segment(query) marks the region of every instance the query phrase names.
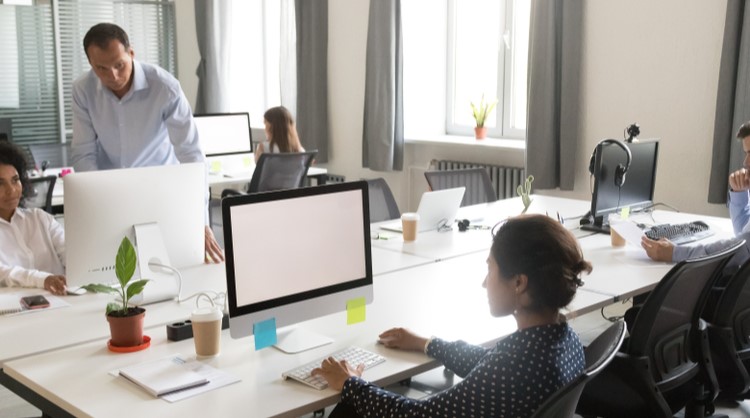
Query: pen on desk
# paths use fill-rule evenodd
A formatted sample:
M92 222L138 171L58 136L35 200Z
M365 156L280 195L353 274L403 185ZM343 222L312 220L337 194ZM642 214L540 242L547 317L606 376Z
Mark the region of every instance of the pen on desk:
M557 213L557 218L560 223L564 225L564 218L559 214L559 210Z

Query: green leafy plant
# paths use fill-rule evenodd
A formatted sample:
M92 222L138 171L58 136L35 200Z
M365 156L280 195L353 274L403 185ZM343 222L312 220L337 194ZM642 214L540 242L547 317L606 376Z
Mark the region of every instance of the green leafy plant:
M122 303L109 303L106 308L106 314L116 316L128 316L129 310L129 302L132 297L142 292L149 279L143 279L132 282L130 282L135 271L137 258L135 250L130 240L126 237L124 237L117 251L115 267L115 272L119 283L119 287L115 287L101 284L90 284L82 287L86 290L97 293L113 293L119 296Z
M475 119L477 127L483 127L486 120L489 114L493 111L495 107L498 102L497 100L490 102L486 102L483 94L478 106L472 102L470 103L474 119Z
M521 197L524 207L522 214L527 211L532 201L530 197L531 191L531 186L534 180L533 175L529 175L526 179L523 185L518 185L517 190L517 194Z

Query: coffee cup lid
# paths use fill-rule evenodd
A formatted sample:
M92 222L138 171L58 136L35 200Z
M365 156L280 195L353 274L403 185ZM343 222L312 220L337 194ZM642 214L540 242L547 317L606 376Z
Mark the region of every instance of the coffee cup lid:
M418 213L414 212L405 212L407 213L403 213L401 217L402 220L419 220L420 216Z
M202 322L213 321L221 319L223 315L220 308L217 306L210 307L199 308L193 311L191 317L191 322Z

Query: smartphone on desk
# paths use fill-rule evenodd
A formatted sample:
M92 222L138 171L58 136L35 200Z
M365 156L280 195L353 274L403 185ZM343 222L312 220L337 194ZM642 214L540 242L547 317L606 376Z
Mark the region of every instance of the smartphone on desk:
M29 309L37 309L46 308L50 305L48 300L42 295L35 295L33 296L27 296L21 298L21 303L24 308Z

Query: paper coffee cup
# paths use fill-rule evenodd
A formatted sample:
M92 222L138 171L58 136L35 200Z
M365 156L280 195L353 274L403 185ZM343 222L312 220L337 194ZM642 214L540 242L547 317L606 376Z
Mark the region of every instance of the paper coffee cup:
M401 218L402 222L403 240L406 242L415 241L417 237L418 226L419 218L419 214L411 212L402 214Z
M199 357L212 357L218 355L220 351L221 331L221 326L223 314L219 306L213 306L211 307L199 308L193 311L191 318L196 355Z
M626 245L626 240L612 227L618 223L623 222L622 218L618 215L609 215L608 219L610 227L611 246L616 247L621 247Z

